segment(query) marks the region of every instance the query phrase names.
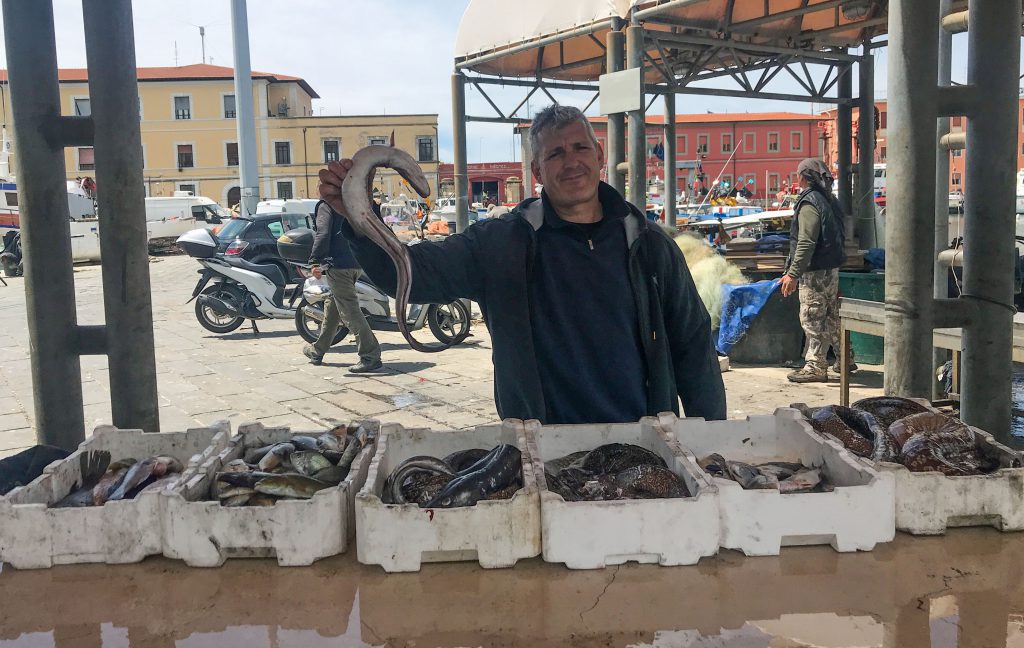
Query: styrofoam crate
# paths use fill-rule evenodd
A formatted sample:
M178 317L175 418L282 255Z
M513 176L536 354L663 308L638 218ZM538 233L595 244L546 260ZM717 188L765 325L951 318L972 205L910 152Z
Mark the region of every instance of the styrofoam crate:
M901 464L890 462L875 462L867 458L855 457L861 462L886 475L891 475L894 481L895 522L897 530L918 535L941 535L950 527L977 526L990 526L1003 531L1024 531L1024 458L1021 454L998 442L987 432L971 427L978 444L986 453L999 458L1001 468L990 474L962 476L947 476L937 471L913 472ZM913 399L931 411L939 412L925 400ZM843 447L839 441L828 437L823 437L831 444L839 448ZM806 420L801 419L801 424L813 434L817 434Z
M0 500L0 560L20 569L51 567L55 564L102 562L111 564L137 562L150 555L160 554L162 547L159 493L154 492L142 493L133 499L107 502L102 506L75 508L48 508L68 494L81 477L79 455L100 449L110 452L112 462L131 457L139 460L158 455L172 456L181 462L187 474L189 466L201 460L203 453L225 447L230 437L230 426L225 420L211 427L191 429L184 432L148 433L138 430L122 430L109 426L100 426L67 459L47 466L42 475L31 483L16 489Z
M276 557L280 566L303 566L346 551L353 526L353 497L364 482L375 447L372 441L353 460L349 474L339 485L319 491L309 499L279 500L272 506L225 507L208 499L211 483L224 464L243 457L247 449L289 441L295 435L318 436L326 431L293 431L288 427L266 427L259 423L244 424L224 449L193 468L178 486L163 494L163 552L166 557L180 559L190 566L215 567L234 557ZM379 428L379 421L359 421L375 436Z
M789 408L778 408L773 416L751 416L744 420L708 421L701 419L679 419L672 414L662 414L658 420L696 461L715 452L730 460L754 464L772 461L798 462L810 468L821 468L835 488L832 492L783 494L776 490L762 489L744 490L739 483L726 478L712 477L718 489L722 547L739 550L748 555L778 555L782 546L828 544L838 551L872 550L877 543L891 541L895 535L894 481L891 475L881 473L859 461L856 456L807 429L799 411Z
M380 565L387 572L419 571L422 562L476 560L484 568L511 567L520 559L538 556L541 550L539 498L523 421L508 418L500 424L481 426L467 430L451 431L405 428L396 424L384 424L378 443L378 450L371 464L365 485L356 497L357 556L361 563ZM455 451L473 448L489 449L501 443L516 445L522 453L523 487L509 499L480 501L469 507L426 509L414 504L384 504L380 498L384 482L399 463L412 456L427 455L441 458Z
M544 561L563 563L571 569L591 569L633 561L666 565L695 564L701 557L714 555L719 549L718 491L696 464L662 428L656 418L646 417L635 424L540 425L537 421L527 421L527 432L540 491L543 549ZM649 449L662 457L670 469L682 478L693 498L629 499L610 501L566 501L558 494L548 490L543 463L575 452L591 450L608 443L629 443Z

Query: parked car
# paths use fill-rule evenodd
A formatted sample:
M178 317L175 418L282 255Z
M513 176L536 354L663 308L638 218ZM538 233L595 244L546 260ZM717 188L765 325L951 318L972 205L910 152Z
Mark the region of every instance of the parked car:
M225 223L217 233L219 242L218 251L227 256L235 256L253 263L271 263L279 266L290 283L296 283L302 279L291 264L285 261L278 252L277 239L287 231L302 227L312 228L312 218L306 213L264 213L251 216L244 215L232 218Z

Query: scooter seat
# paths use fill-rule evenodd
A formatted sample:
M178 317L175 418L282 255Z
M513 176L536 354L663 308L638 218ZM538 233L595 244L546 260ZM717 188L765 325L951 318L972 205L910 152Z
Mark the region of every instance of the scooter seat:
M258 264L252 263L240 258L225 256L224 259L229 265L256 273L266 277L278 287L284 287L286 284L286 278L280 267L274 264Z

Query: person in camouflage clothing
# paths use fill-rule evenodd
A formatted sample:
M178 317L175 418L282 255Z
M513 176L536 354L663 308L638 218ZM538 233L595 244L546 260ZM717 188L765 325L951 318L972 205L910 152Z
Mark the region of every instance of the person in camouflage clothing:
M801 192L795 207L791 231L790 252L781 285L782 296L788 297L799 289L800 311L800 322L806 337L805 367L788 375L788 380L799 383L827 382L827 355L830 348L839 356L839 313L838 270L845 260L845 234L842 210L832 192L833 179L827 166L820 159L808 158L797 167Z

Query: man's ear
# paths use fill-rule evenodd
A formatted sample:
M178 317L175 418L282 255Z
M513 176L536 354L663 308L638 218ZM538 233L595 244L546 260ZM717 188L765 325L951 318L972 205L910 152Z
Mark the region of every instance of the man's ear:
M539 183L541 180L539 163L535 159L531 161L531 170L534 177Z

